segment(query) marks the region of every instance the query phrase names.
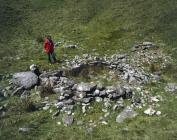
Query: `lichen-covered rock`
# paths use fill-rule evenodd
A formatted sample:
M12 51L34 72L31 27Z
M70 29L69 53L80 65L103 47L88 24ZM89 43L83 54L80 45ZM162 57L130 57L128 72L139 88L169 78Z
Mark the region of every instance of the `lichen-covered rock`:
M23 87L25 89L29 89L33 87L38 84L38 76L34 74L35 73L28 71L30 72L23 72L15 73L13 76L12 80L13 84L17 85L15 86Z

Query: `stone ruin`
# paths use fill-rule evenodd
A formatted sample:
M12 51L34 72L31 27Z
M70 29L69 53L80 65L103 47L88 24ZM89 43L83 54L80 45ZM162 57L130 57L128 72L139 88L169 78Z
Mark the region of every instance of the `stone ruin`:
M98 56L93 56L89 54L84 54L82 58L77 55L72 61L66 60L64 66L58 70L53 71L49 72L43 72L39 74L39 70L36 76L34 73L37 68L35 65L31 66L32 72L23 72L14 74L12 80L13 85L15 85L14 91L11 95L19 95L22 99L28 97L30 92L25 92L32 89L35 87L35 91L42 92L44 87L49 89L49 91L54 93L58 95L58 97L54 103L50 103L47 101L43 104L42 109L47 110L52 106L55 106L57 111L53 115L53 117L57 116L60 112L64 112L68 115L64 120L64 124L68 125L72 124L74 112L73 111L74 105L77 104L81 105L83 114L87 113L86 112L86 108L90 105L91 102L103 102L104 106L103 110L108 107L111 106L111 102L115 102L113 109L114 110L124 107L123 102L124 99L133 99L133 90L137 87L145 84L150 81L159 79L160 74L153 73L149 73L142 68L136 65L135 61L140 60L137 65L141 65L141 57L139 59L137 53L147 57L142 58L143 60L150 61L151 59L148 55L153 55L154 59L161 58L166 59L166 57L164 56L153 54L149 54L149 50L154 47L153 43L147 42L142 43L134 46L131 51L127 54L117 54L110 56L106 56L102 57ZM113 70L119 78L121 80L119 85L106 86L101 83L89 82L75 82L72 77L77 76L81 73L83 69L86 69L90 67L103 67L110 70ZM116 121L121 123L125 116L133 117L137 115L132 108L127 107L124 111L123 116L118 116ZM138 104L142 101L133 102L132 105Z

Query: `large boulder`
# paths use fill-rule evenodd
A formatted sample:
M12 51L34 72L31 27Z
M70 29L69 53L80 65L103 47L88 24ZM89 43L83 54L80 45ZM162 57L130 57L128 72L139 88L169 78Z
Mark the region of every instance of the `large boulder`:
M23 87L25 89L29 89L33 87L38 84L38 76L32 72L28 71L30 72L23 72L15 73L13 76L12 80L13 84L17 85L15 86Z

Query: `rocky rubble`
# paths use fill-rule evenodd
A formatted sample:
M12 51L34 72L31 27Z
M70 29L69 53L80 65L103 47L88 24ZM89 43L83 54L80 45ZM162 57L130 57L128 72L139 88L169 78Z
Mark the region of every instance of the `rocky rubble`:
M56 117L62 112L66 114L63 120L63 125L70 126L74 121L74 109L77 104L81 106L83 115L86 115L89 108L91 108L91 102L97 102L103 104L102 112L106 113L101 119L101 124L108 125L107 121L105 120L111 113L108 111L116 112L114 111L121 109L125 109L116 117L116 122L121 123L128 118L132 118L138 115L135 110L138 108L146 107L148 103L152 103L156 107L158 102L162 100L160 96L153 96L148 93L148 91L143 91L141 87L145 84L151 81L158 76L154 73L151 73L143 67L144 62L153 62L150 60L157 61L164 58L167 61L166 57L162 57L162 55L157 56L156 53L152 53L150 49L154 47L154 44L149 42L145 42L134 46L130 54L117 54L110 56L98 57L100 56L92 56L89 54L85 54L81 57L77 55L72 61L66 60L63 67L57 70L49 72L43 72L39 74L35 74L35 69L34 65L29 68L33 71L31 72L22 72L14 74L12 79L13 87L13 91L12 95L18 95L20 96L24 95L30 96L30 92L23 92L28 91L35 86L35 92L43 92L43 88L47 89L47 91L57 94L58 98L53 102L46 101L42 103L43 105L40 109L46 110L50 110L51 106L55 108L56 112L53 113L52 118ZM107 69L115 71L116 74L121 80L120 84L114 84L110 86L103 85L94 81L90 82L82 82L78 83L73 80L69 75L73 75L77 76L83 69L94 66L95 67L102 66L107 68ZM149 108L143 112L148 115L159 115L162 113L160 111L156 111L151 108ZM170 84L167 89L173 91L177 89L174 85ZM126 106L124 103L125 98L131 101L131 106ZM139 98L136 98L135 91L138 91L140 94ZM163 62L162 65L166 65Z

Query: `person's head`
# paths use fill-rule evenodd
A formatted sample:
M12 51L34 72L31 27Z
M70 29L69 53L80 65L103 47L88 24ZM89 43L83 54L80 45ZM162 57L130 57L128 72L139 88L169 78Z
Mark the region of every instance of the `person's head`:
M50 35L47 35L46 38L50 40L52 39Z

